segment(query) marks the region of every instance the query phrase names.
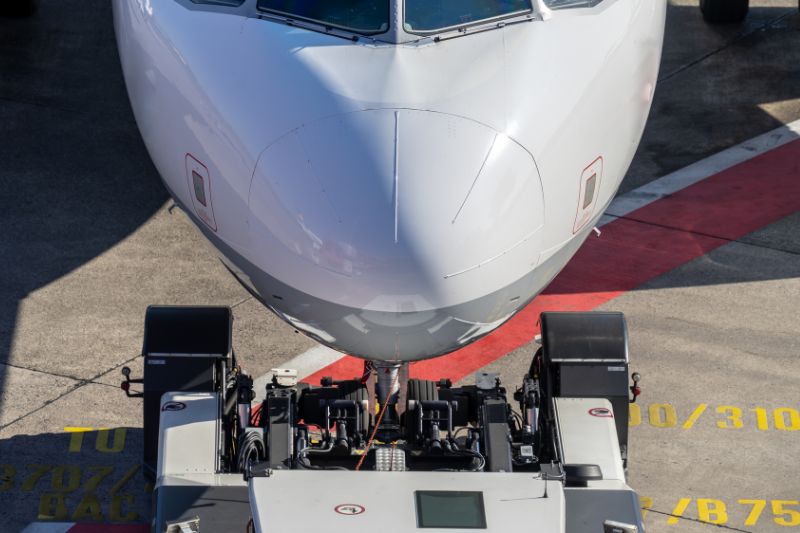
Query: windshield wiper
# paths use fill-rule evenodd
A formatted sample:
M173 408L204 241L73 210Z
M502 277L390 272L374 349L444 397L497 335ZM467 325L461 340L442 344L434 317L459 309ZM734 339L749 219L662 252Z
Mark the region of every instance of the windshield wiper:
M450 30L444 35L438 35L433 38L434 42L439 42L476 34L503 28L509 26L529 22L536 20L535 16L530 13L524 18L516 18L509 20L504 20L490 24L474 25L466 25L454 28Z

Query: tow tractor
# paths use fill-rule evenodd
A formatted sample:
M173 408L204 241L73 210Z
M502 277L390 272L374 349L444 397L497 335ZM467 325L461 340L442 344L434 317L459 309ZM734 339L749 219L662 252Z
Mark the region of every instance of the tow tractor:
M640 393L638 373L629 381L628 334L622 313L542 313L540 347L532 356L529 371L509 390L496 373L478 372L470 383L456 384L445 377L437 381L407 378L407 368L390 362L365 364L365 374L346 380L322 379L320 384L302 383L292 369L275 369L265 390L254 390L254 380L239 367L232 346L232 312L228 307L151 307L146 311L143 346L144 376L134 380L126 367L122 386L128 396L144 398L144 472L155 482L153 532L309 532L318 530L404 532L426 529L450 532L474 529L503 533L522 526L534 533L630 533L644 531L637 494L626 482L628 439L628 405Z

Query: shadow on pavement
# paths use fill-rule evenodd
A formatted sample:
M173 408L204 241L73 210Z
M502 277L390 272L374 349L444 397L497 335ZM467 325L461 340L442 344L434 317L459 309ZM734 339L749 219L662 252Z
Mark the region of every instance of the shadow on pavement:
M0 364L9 361L20 303L29 294L78 268L120 242L145 223L168 198L142 142L130 110L114 40L110 2L42 1L37 14L30 18L0 19L0 214L0 360ZM81 300L62 303L80 313ZM41 336L52 336L52 331L42 331Z
M144 524L150 520L150 489L141 473L142 430L138 428L116 428L100 431L85 431L86 428L66 428L65 433L45 433L33 436L20 435L0 441L0 522L2 531L20 531L32 522L84 522L126 524ZM141 527L142 532L150 531L148 527Z

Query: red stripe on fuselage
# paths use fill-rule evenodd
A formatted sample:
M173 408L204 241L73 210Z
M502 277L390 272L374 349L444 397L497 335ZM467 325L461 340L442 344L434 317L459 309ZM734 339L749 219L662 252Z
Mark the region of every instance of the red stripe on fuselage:
M800 139L746 161L639 209L604 226L601 238L589 237L573 259L542 294L499 329L473 344L445 356L411 364L410 375L428 380L448 377L456 381L529 342L539 333L538 318L541 311L582 311L594 309L610 300L721 246L800 210ZM345 379L361 376L364 361L347 356L303 379L315 385L324 376Z

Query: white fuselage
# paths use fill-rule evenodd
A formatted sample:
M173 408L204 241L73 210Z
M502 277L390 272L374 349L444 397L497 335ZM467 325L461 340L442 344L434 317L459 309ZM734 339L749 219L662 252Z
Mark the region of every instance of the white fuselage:
M646 121L656 82L664 30L665 0L606 0L592 9L534 10L528 21L454 38L435 39L393 35L394 42L363 38L355 41L258 17L255 0L246 0L241 7L198 5L186 0L114 0L115 25L122 63L134 113L147 148L170 193L214 245L237 278L267 306L298 329L337 349L374 360L416 360L450 352L494 330L536 296L566 264L612 199L634 155Z

